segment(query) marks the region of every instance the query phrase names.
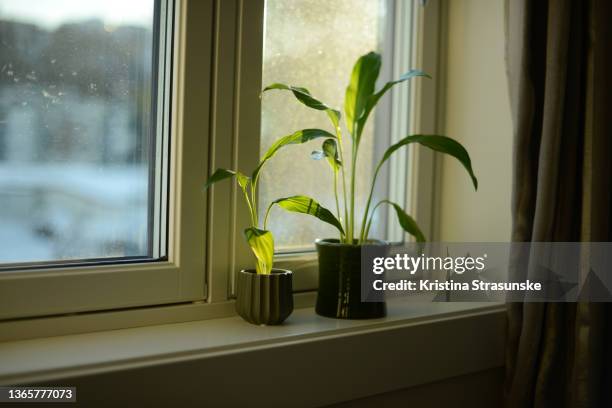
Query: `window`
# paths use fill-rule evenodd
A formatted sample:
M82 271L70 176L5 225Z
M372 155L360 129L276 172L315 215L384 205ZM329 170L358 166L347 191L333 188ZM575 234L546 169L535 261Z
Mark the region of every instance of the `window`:
M0 319L200 300L205 299L204 260L205 200L199 186L206 174L206 136L202 138L201 128L207 129L208 116L200 114L182 118L178 112L189 112L185 106L197 96L198 108L209 109L198 93L208 93L208 86L181 89L177 82L208 76L210 61L192 61L173 70L184 35L179 32L187 11L171 0L100 1L40 0L34 8L29 2L9 0L0 5L0 182ZM194 7L193 16L205 23L198 33L204 45L199 48L203 55L210 52L212 9Z
M147 306L198 305L218 312L231 310L235 271L253 266L253 258L241 235L248 219L236 184L220 182L204 195L201 185L216 167L251 170L256 166L261 152L278 138L300 128L317 126L328 129L325 117L302 106L280 91L259 99L263 83L284 82L304 86L330 104L339 107L355 58L373 49L383 54L382 83L414 67L429 68L414 61L413 32L420 30L422 13L417 1L387 0L197 0L137 0L128 2L116 0L40 0L36 9L19 0L4 1L0 5L0 310L0 320ZM261 185L261 201L296 193L311 195L333 209L330 174L323 163L310 161L315 144L289 147L267 165ZM277 266L294 269L294 288L298 291L315 290L317 265L312 246L314 238L333 235L333 231L311 219L275 210L271 220L279 251ZM363 203L374 164L386 147L407 133L412 121L414 88L400 86L381 102L364 138L359 164L363 182L357 189ZM389 166L379 176L376 195L388 194L393 201L407 203L409 211L416 195L412 194L413 166L425 163L411 152L391 158ZM384 211L379 211L373 236L394 240L404 239Z
M371 50L383 54L383 67L379 81L383 84L395 75L394 66L401 69L398 61L410 59L410 36L396 36L394 32L400 24L410 26L410 21L396 20L396 2L385 0L342 0L331 2L324 0L266 0L263 54L263 85L278 82L305 87L318 98L342 111L344 96L354 61ZM262 176L260 199L263 204L276 198L299 194L310 195L330 210L335 208L332 187L332 174L325 162L312 162L310 152L320 147L314 142L285 150L271 161ZM262 101L261 150L265 152L275 140L296 130L313 127L331 130L325 115L302 106L289 93L266 94ZM402 129L392 129L388 124L391 118L391 104L387 101L377 109L375 117L370 120L363 136L358 163L356 214L363 213L375 166L385 149L390 145L392 131L406 133L408 124L402 123ZM333 227L302 216L274 210L269 226L275 235L278 252L296 252L312 249L315 238L335 237L337 233ZM385 213L381 210L373 226L373 237L401 240L397 235L387 230ZM388 194L391 187L388 171L377 182L377 195ZM394 114L408 116L408 109ZM395 173L406 170L396 166ZM346 140L350 152L350 139L347 135ZM398 202L407 202L404 195ZM343 126L343 134L348 134Z
M158 48L153 45L155 4L153 0L89 2L73 1L39 1L35 5L17 0L2 2L0 26L2 34L0 89L0 223L0 264L34 263L110 258L153 258L162 256L166 248L160 248L160 208L161 180L161 161L163 132L157 130L156 102Z

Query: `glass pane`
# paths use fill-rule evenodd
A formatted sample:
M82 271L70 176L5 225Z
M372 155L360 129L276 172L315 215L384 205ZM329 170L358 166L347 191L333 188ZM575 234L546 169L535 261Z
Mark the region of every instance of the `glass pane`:
M155 54L153 36L155 0L38 0L34 2L19 0L1 0L0 10L0 263L34 262L119 257L152 256L152 196L154 192L155 146L154 108Z
M263 85L279 82L308 88L311 93L331 106L341 110L352 67L358 57L370 51L381 52L386 16L385 0L266 0L263 70ZM326 161L314 161L309 157L312 151L320 148L320 141L304 145L288 147L270 161L263 174L260 190L260 200L262 209L273 199L298 194L311 196L335 213L332 173ZM278 138L303 128L321 128L333 132L325 114L302 106L288 93L275 91L265 95L262 104L262 134L261 149L263 153ZM275 235L278 251L310 249L315 238L334 238L338 235L334 228L306 216L274 210L268 225ZM373 171L374 146L372 140L375 120L371 119L363 134L358 162L357 195L356 214L361 214L365 206ZM350 142L344 149L350 151ZM343 126L343 135L348 135Z

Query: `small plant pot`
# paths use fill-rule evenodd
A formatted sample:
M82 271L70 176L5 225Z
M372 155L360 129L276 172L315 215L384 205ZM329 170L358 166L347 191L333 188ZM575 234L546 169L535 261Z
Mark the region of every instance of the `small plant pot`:
M319 282L315 312L321 316L344 319L361 319L380 318L386 315L386 302L361 302L361 257L362 245L354 245L341 243L336 239L324 239L315 241L318 255L319 267ZM371 241L371 244L387 246L384 241Z
M293 311L293 297L292 282L293 274L291 271L279 269L273 269L271 274L265 275L256 273L255 270L241 270L238 275L237 280L237 289L236 310L239 315L248 322L258 325L277 325L282 323Z

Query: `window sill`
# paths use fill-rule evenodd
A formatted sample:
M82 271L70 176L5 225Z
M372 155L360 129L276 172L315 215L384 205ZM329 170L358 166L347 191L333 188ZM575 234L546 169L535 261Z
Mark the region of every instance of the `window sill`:
M246 362L240 363L236 372L227 373L240 382L240 377L254 375L261 369L261 355L271 356L265 369L266 375L274 372L274 365L280 364L298 370L300 364L319 364L316 382L333 373L335 368L371 377L372 373L364 370L407 364L414 369L403 371L401 378L388 377L386 373L377 373L377 378L370 378L365 388L349 396L354 398L502 366L505 325L504 306L499 304L457 303L416 303L403 301L390 301L388 316L384 319L353 321L329 319L317 316L312 308L297 309L283 326L255 327L235 317L72 335L0 343L0 384L38 384L87 378L92 381L98 376L128 371L140 375L153 367L179 367L184 364L205 363L208 368L215 361L258 360L255 366ZM300 360L292 362L280 355L291 349L290 358ZM313 353L321 346L324 353ZM328 398L314 401L330 403ZM351 353L334 352L337 348ZM349 356L350 364L343 360Z

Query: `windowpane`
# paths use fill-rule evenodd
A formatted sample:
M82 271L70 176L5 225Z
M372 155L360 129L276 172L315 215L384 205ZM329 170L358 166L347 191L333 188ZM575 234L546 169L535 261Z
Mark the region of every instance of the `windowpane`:
M34 3L21 0L3 0L0 4L0 195L0 263L37 262L102 258L155 256L153 231L158 161L156 150L156 95L157 59L153 29L157 6L155 0L95 0L39 0Z
M353 65L358 57L370 51L376 51L384 54L383 49L387 19L386 0L266 0L263 70L263 85L278 82L305 87L314 95L331 106L342 110L345 91ZM264 209L272 199L298 194L310 195L335 213L332 172L325 161L312 161L309 154L320 147L320 141L304 145L288 147L270 161L262 176L260 200ZM288 93L275 92L266 94L262 103L262 133L261 148L263 152L279 137L303 128L320 128L333 131L325 114L302 106ZM315 238L327 238L338 237L334 228L308 217L274 210L268 225L275 235L277 247L281 252L311 248ZM381 143L373 144L374 120L370 119L362 137L358 165L356 214L362 214L372 178L374 158ZM350 141L344 149L350 152ZM349 139L345 127L342 133Z

